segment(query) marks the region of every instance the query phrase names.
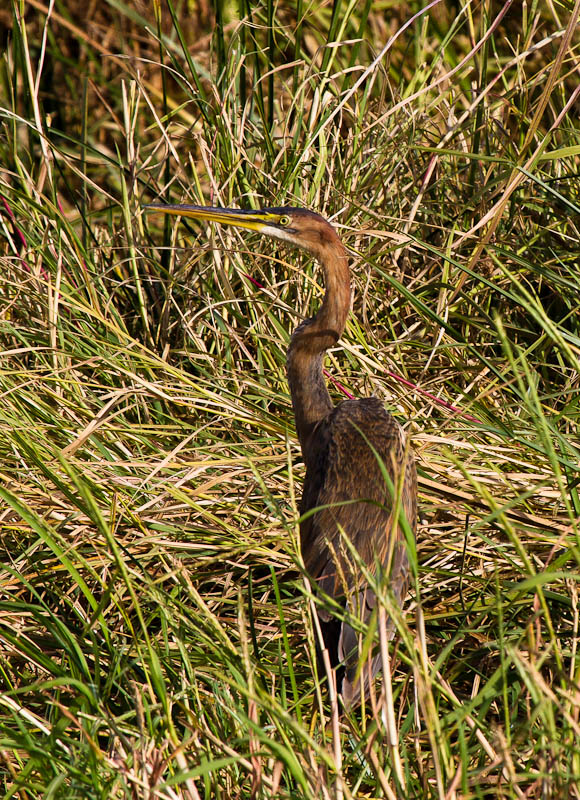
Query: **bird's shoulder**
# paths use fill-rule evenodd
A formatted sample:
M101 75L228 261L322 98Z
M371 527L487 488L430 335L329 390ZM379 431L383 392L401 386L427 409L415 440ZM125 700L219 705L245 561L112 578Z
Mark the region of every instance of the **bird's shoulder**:
M360 462L361 457L364 461L371 458L376 462L372 449L382 458L395 449L401 456L405 445L405 435L401 426L387 410L381 401L375 396L353 400L346 400L339 404L321 423L317 433L323 446L327 449L327 456L338 458L347 457Z

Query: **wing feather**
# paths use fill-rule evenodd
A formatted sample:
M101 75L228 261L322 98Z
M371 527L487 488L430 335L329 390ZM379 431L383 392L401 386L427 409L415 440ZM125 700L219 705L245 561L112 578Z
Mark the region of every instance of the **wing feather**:
M393 537L393 491L385 480L374 450L384 464L392 487L397 487L402 478L402 502L407 519L414 532L416 525L416 472L412 454L406 449L403 430L376 397L343 402L315 427L306 451L307 472L301 506L302 515L313 508L323 507L301 524L301 543L304 562L308 573L323 591L343 603L349 612L367 622L375 605L375 596L364 580L344 541L345 534L366 566L374 573L377 564L390 569L390 584L397 602L402 605L408 587L409 565L403 534L398 525ZM363 688L355 678L358 667L359 635L346 621L338 627L327 611L319 614L333 665L343 664L343 698L348 705L359 702L361 689L367 690L369 674L363 680ZM372 658L370 670L372 677L380 670L380 656Z

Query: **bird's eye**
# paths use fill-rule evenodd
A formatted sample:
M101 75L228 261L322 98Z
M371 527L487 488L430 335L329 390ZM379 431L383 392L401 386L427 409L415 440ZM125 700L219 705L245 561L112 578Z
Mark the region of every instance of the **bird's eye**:
M281 216L279 220L279 224L284 227L289 225L291 221L291 220L290 216L286 215L282 216Z

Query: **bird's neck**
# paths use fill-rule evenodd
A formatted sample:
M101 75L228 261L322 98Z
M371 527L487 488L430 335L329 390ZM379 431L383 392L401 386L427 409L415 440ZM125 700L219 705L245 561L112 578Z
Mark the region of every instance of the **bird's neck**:
M350 275L347 252L337 236L335 241L325 248L325 254L317 256L323 268L326 290L322 305L317 314L300 325L293 333L287 355L287 369L297 431L303 452L315 425L330 413L333 407L323 374L323 357L326 350L335 345L343 332L350 307Z

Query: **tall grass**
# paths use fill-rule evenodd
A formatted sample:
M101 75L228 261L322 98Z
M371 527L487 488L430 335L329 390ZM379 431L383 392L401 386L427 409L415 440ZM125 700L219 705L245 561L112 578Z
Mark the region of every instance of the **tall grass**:
M50 6L13 1L1 66L0 529L4 553L0 582L0 772L4 797L197 798L261 797L580 798L578 364L580 342L578 56L578 4L383 4L216 4L196 18L185 4L111 4L86 12L63 0ZM297 499L303 474L285 376L285 350L291 330L319 302L323 289L316 265L265 240L143 217L142 204L158 200L245 206L303 205L331 218L351 252L356 303L342 341L326 360L335 396L376 394L409 430L419 462L421 523L414 562L417 578L402 619L380 585L381 608L395 613L398 636L388 657L389 675L366 707L338 720L316 658L311 596L300 575ZM383 610L369 632L378 643L384 623Z

